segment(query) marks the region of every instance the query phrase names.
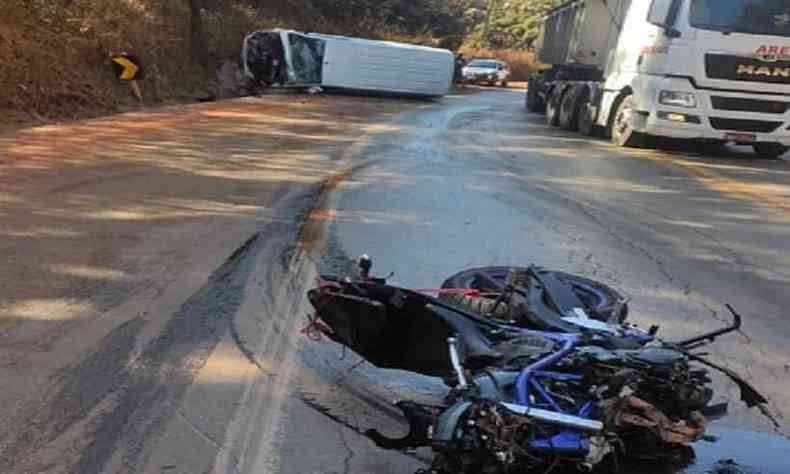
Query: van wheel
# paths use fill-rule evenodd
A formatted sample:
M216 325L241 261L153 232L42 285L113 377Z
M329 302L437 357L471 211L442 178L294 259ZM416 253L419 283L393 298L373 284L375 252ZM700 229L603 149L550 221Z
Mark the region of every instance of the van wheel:
M623 98L620 102L617 108L611 124L611 139L612 143L620 147L638 147L642 145L644 141L644 135L634 130L631 124L631 118L634 112L633 107L633 96L630 95Z
M789 151L790 147L785 146L779 143L773 143L767 142L765 143L757 143L753 145L754 151L758 154L760 158L769 159L778 159Z
M501 83L501 87L506 88L507 88L509 83L508 82L507 80L503 80Z
M547 124L553 126L558 126L559 122L559 105L562 98L562 94L559 88L554 88L551 92L547 99L546 108L546 114Z

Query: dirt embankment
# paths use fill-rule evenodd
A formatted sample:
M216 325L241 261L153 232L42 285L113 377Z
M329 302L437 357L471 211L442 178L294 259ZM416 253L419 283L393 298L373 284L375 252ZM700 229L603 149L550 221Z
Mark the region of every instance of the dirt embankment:
M216 94L217 68L227 60L238 61L244 35L259 28L282 27L300 30L398 40L438 45L437 35L450 35L447 25L460 22L456 17L444 21L413 11L405 18L391 8L371 8L373 0L338 6L335 0L131 0L0 0L0 128L38 122L103 115L139 107L130 87L116 78L110 62L110 52L132 52L142 61L145 73L140 82L145 105L173 102L189 102ZM432 26L442 31L432 32Z
M314 11L310 0L292 0L280 2L265 2L266 9L252 1L174 0L169 1L139 0L0 0L0 107L0 127L61 119L97 116L139 107L130 87L115 78L109 57L111 52L127 51L135 53L144 65L145 75L141 82L145 105L193 100L215 93L216 67L226 59L237 60L244 35L253 29L278 26L300 29L318 29L329 32L352 31ZM196 10L199 17L201 45L196 44L193 17Z
M267 9L267 16L241 2L219 2L216 9L202 9L199 14L205 53L201 61L195 61L191 2L183 0L161 2L150 0L33 0L27 2L0 0L0 65L0 125L13 125L35 121L103 115L137 106L129 86L115 78L109 58L110 52L127 51L135 53L143 63L145 72L141 85L146 104L190 100L213 93L216 66L223 58L237 58L243 35L254 28L272 26L277 16L290 24L296 21L271 8Z

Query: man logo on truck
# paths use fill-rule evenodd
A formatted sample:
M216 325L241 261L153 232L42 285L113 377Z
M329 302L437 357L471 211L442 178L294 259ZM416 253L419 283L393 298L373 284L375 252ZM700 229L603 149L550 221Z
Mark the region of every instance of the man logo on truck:
M762 76L785 77L790 78L790 67L759 67L752 65L739 65L737 71L738 75Z
M780 59L785 59L790 58L790 46L775 46L763 45L756 50L755 57L766 62L775 62Z

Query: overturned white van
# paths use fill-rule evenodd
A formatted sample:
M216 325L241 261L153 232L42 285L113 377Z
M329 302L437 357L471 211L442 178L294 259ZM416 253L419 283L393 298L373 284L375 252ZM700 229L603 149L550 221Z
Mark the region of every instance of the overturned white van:
M271 86L307 88L320 87L329 90L341 90L358 92L435 97L447 94L451 88L454 70L454 55L448 50L398 43L276 29L253 32L245 38L242 53L242 60L245 76L252 81Z

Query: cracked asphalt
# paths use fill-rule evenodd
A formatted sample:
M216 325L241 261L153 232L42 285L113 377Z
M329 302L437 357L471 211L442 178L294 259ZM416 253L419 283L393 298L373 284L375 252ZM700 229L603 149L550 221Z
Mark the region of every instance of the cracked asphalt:
M533 263L601 279L631 297L632 319L645 326L659 324L665 339L679 338L727 323L726 303L732 303L746 318L743 332L720 341L712 357L744 375L770 398L772 410L784 421L790 414L790 328L786 321L790 299L790 162L758 160L744 150L732 148L724 157L702 157L686 150L625 150L545 126L542 118L523 111L523 92L487 90L450 96L436 102L340 97L276 96L145 112L0 135L0 255L5 263L0 285L0 473L18 473L409 474L428 465L431 453L378 451L363 433L372 427L392 436L406 428L391 402L403 398L429 402L442 395L443 385L434 379L375 369L333 343L311 341L300 334L308 309L303 293L318 272L345 272L362 252L374 257L374 272L408 287L436 287L450 274L471 266ZM698 462L682 472L705 474L720 459L734 459L756 473L785 474L788 444L762 417L742 407L732 386L716 379L719 397L733 402L731 415L713 428L721 441L697 446ZM678 470L638 466L639 472L662 474Z

